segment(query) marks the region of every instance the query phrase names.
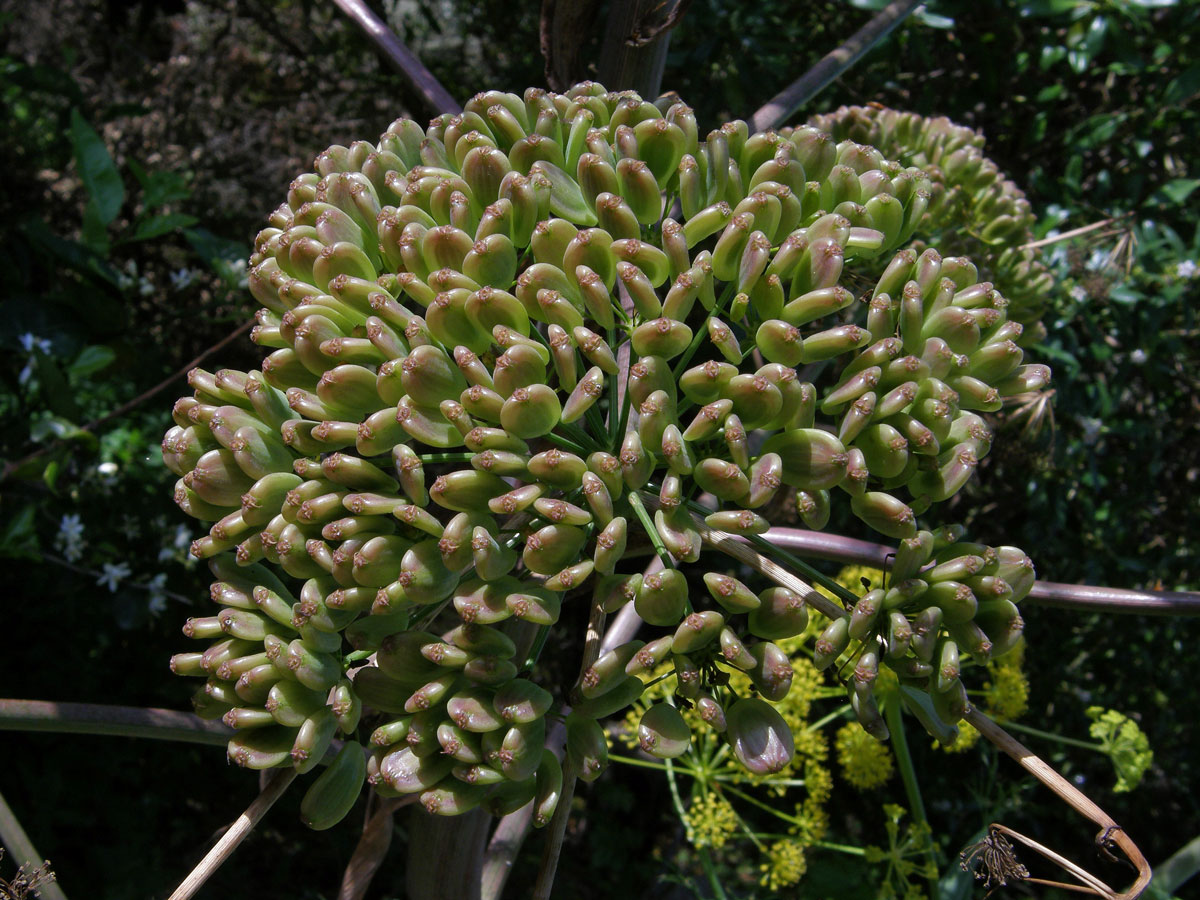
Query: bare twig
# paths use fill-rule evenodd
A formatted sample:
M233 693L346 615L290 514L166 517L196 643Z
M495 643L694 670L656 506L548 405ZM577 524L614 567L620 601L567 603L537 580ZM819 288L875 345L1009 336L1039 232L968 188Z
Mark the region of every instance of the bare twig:
M439 113L460 113L462 108L443 86L423 64L375 14L362 0L332 0L336 5L361 28L399 71L409 79L413 86L431 108Z
M806 73L775 96L756 112L751 119L752 131L764 131L778 126L801 106L853 65L866 53L881 41L920 4L920 0L894 0L843 44L825 56Z
M11 699L0 699L0 730L34 731L134 737L217 745L225 745L234 731L218 722L204 720L193 714L161 709L75 703L64 703Z
M1101 827L1096 842L1103 850L1114 844L1122 850L1139 874L1133 885L1123 893L1118 893L1093 875L1050 849L1014 830L1001 825L991 827L1023 843L1066 869L1093 893L1112 900L1131 900L1141 895L1151 878L1151 868L1139 849L1120 826L1103 810L1044 761L979 710L969 706L964 718L991 742L1006 753L1080 814ZM1059 883L1028 879L1048 884Z
M80 427L81 431L91 433L110 421L123 415L164 390L212 355L249 330L255 322L251 320L245 323L151 388L110 412ZM58 440L13 462L8 463L0 474L0 481L5 480L12 474L35 459L53 451L70 442L74 438Z
M641 47L653 42L658 36L673 29L680 21L690 5L691 0L676 0L672 8L668 10L666 17L659 21L652 21L664 6L672 6L671 0L663 0L652 10L636 23L631 33L626 39L626 45L633 47Z
M1072 239L1106 226L1117 220L1113 218L1108 218L1101 221L1067 231L1059 234L1021 245L1018 250L1030 250Z
M296 777L298 772L293 768L289 767L276 771L262 792L229 828L216 844L170 896L169 900L188 900L239 846Z
M393 815L397 809L417 801L419 796L414 794L400 798L377 798L378 802L365 823L363 833L343 874L343 878L337 900L360 900L364 897L390 846L393 832Z
M18 866L24 866L31 870L35 870L43 864L44 858L39 854L4 797L0 794L0 842L7 849ZM55 880L43 880L38 883L37 891L42 900L66 900L65 893Z

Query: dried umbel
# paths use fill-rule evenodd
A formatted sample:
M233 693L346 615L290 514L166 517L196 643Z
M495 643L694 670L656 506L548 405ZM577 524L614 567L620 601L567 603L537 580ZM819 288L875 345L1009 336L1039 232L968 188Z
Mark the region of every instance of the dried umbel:
M534 801L539 824L552 814L563 776L556 756L544 750L547 717L569 702L567 754L573 772L594 778L608 761L600 720L639 698L648 671L672 660L683 699L694 699L752 772L777 772L791 757L791 741L771 705L790 690L789 657L771 642L802 632L809 616L801 597L776 586L757 591L723 572L696 572L712 599L696 595L685 572L712 531L753 536L769 528L762 512L781 492L795 488L806 523L819 529L842 494L863 523L913 545L913 576L936 551L915 517L960 490L992 443L981 413L1047 382L1048 370L1024 362L1004 300L965 259L901 250L931 201L927 176L886 160L874 149L807 130L753 135L738 121L699 139L692 110L582 83L567 93L477 94L461 116L440 116L426 130L400 119L378 141L325 150L257 238L249 283L262 308L252 338L270 352L257 372L195 370L162 447L184 511L214 524L192 551L212 565L218 615L190 620L185 632L212 645L172 658L174 671L206 678L196 708L237 728L229 757L247 767L316 766L338 734L355 735L365 709L371 717L370 758L358 767L345 750L312 787L304 817L321 828L333 822L365 779L384 795L419 793L429 811L450 816L480 805L498 815ZM585 671L574 690L556 695L536 683L518 624L553 627L564 603L583 595L610 613L630 602L658 636L613 648ZM875 640L913 668L906 680L938 692L899 620L919 621L947 589L929 573L925 600L910 587L861 633L858 666L868 678ZM687 727L674 711L652 707L639 734L646 751L669 757L687 749ZM626 551L650 543L666 567L644 575ZM727 686L730 667L747 671L759 697L735 699ZM943 626L933 622L926 638L943 647Z
M1019 246L1033 239L1034 214L1024 194L983 152L984 136L944 117L929 118L876 105L840 108L829 114L812 118L810 125L833 135L837 140L851 140L873 145L886 154L925 171L933 185L928 227L951 234L956 248L964 247L992 272L992 276L1012 303L1008 316L1029 329L1028 337L1038 341L1046 334L1040 320L1054 280L1032 251Z

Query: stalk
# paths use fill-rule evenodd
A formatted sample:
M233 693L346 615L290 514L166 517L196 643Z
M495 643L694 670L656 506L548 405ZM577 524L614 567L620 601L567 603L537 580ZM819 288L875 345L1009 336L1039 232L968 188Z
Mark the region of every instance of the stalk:
M907 743L898 697L894 697L884 704L884 712L891 738L892 748L895 755L912 815L915 822L928 829L928 820L914 765ZM929 878L932 896L936 896L938 887L938 878L934 875ZM925 850L937 866L932 843Z

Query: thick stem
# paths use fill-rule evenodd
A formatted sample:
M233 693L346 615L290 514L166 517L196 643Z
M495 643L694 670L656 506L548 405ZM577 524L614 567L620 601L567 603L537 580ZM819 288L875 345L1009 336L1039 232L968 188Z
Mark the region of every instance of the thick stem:
M1200 616L1200 593L1184 591L1149 591L1037 581L1023 602L1038 605L1084 612L1103 612L1179 616ZM892 547L842 536L793 528L777 527L760 536L770 544L791 549L805 555L848 564L868 565L887 570L895 551Z
M63 703L10 699L0 699L0 730L36 731L147 738L224 746L234 731L218 722L204 720L193 714L161 709L74 703Z
M213 848L170 896L169 900L189 900L244 840L297 776L296 769L290 768L276 770L260 794L229 828Z
M406 882L409 900L480 900L483 862L491 819L487 814L477 809L455 818L431 815L417 804L410 813L408 860Z
M336 5L361 28L398 70L409 79L415 89L432 109L439 113L461 113L461 107L449 93L424 65L374 13L363 0L332 0Z
M676 3L670 0L613 0L609 8L607 28L601 49L599 66L601 81L611 90L633 90L647 98L657 97L660 91L669 40L669 32L663 30L650 42L639 45L634 42L648 19L660 17L663 6L673 9Z
M39 854L5 799L0 794L0 841L10 854L18 866L26 866L30 869L37 869L46 860ZM38 887L39 896L46 900L66 900L65 894L56 881L41 882Z
M871 49L879 43L919 5L920 0L894 0L843 44L826 55L806 73L779 93L758 110L751 119L751 131L763 131L779 126L802 105L852 66Z
M890 734L893 751L895 755L913 820L919 825L927 826L928 820L915 768L907 742L898 694L884 704L884 712ZM935 872L929 876L931 896L936 896L938 891L937 877ZM934 852L934 846L931 842L925 849L932 859Z

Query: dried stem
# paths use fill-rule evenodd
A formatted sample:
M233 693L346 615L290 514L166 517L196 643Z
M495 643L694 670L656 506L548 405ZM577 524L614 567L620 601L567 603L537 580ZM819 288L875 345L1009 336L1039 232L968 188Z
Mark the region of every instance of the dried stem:
M229 828L217 843L171 895L169 900L189 900L237 848L296 777L297 773L293 767L277 770L260 794Z
M1107 226L1116 220L1112 218L1108 218L1101 221L1067 231L1063 233L1021 245L1018 250L1029 250L1051 245L1063 241L1071 239Z
M461 107L444 87L422 63L374 13L363 0L332 0L336 5L361 28L398 70L407 77L413 86L431 108L439 113L461 113Z
M852 66L866 53L879 43L919 5L919 0L893 0L844 43L824 57L806 73L775 96L756 112L751 119L751 131L758 132L777 127L801 106Z
M7 849L18 866L26 866L30 869L35 869L43 864L44 858L37 851L32 842L2 795L0 795L0 842ZM45 900L66 900L65 894L57 882L52 880L40 882L37 889L39 896Z
M224 746L234 732L219 722L207 721L193 714L161 709L92 704L68 703L11 699L0 699L0 730L34 731L134 737Z
M1092 891L1111 900L1132 900L1141 894L1151 879L1151 869L1140 850L1118 824L1097 805L1044 761L979 710L971 706L963 717L986 738L1011 757L1080 814L1101 827L1096 842L1105 850L1109 844L1116 843L1138 871L1138 878L1126 892L1118 893L1105 883L1054 851L1013 830L1001 825L992 827L1030 847L1067 870Z

